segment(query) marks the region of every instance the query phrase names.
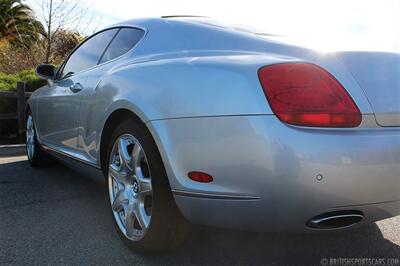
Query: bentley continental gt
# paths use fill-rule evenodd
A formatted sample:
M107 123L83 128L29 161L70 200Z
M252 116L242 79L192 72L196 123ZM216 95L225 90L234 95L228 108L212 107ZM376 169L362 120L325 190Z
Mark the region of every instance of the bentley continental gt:
M263 36L251 31L212 22L206 19L185 17L164 17L160 18L129 20L97 32L78 45L58 69L51 65L38 65L36 74L47 80L47 85L34 92L26 105L26 150L30 165L37 167L48 161L46 156L51 155L82 173L103 179L107 185L111 216L117 232L126 244L136 250L161 250L180 246L192 232L192 224L258 231L321 231L351 228L400 214L400 57L399 53L350 51L323 53Z

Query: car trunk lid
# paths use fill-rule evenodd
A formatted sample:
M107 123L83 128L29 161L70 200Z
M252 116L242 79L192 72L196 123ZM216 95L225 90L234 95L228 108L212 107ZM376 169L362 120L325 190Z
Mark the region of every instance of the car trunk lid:
M386 127L391 127L400 126L400 54L395 53L375 52L342 52L337 54L338 57L351 73L366 95L370 103L375 115L377 123L381 126Z

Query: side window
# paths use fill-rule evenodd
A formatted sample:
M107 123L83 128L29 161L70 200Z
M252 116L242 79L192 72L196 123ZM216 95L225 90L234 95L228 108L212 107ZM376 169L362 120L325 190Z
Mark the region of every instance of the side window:
M129 28L121 28L121 29L111 43L104 54L100 62L101 63L106 62L115 58L122 55L130 50L143 36L144 35L144 31L139 29Z
M65 65L61 76L64 77L67 75L75 73L89 68L96 65L102 54L104 50L115 35L118 29L111 29L99 33L84 42L69 58Z

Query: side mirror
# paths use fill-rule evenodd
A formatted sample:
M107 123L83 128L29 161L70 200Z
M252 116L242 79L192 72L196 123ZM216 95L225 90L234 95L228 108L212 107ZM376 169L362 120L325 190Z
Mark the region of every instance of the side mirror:
M48 80L52 80L54 79L56 74L56 67L50 64L41 64L36 67L36 75L41 78L44 79Z

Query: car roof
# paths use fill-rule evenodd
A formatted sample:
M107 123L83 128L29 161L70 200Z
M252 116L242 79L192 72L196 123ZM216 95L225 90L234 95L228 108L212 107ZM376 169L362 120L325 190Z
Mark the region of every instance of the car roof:
M144 56L148 56L156 54L186 53L189 51L232 51L250 53L263 53L270 52L275 50L279 52L285 49L293 49L297 51L299 47L288 44L284 44L278 41L270 39L266 36L261 37L258 33L246 28L242 28L221 23L212 18L183 15L177 16L170 16L150 18L145 18L126 20L106 28L119 27L134 27L142 29L146 32L143 44L136 47L135 52L135 57Z
M185 15L169 15L167 16L148 18L132 19L120 22L112 26L133 26L150 29L154 26L160 26L160 24L170 21L178 21L183 23L192 24L199 24L203 25L216 27L221 29L225 29L230 31L234 30L235 31L264 35L275 35L270 33L261 32L255 28L247 25L231 24L209 17L205 16Z

